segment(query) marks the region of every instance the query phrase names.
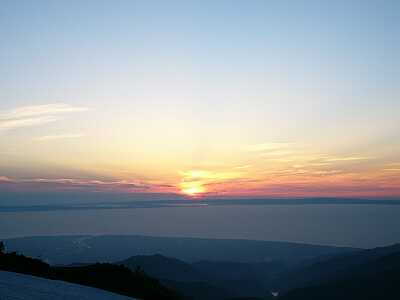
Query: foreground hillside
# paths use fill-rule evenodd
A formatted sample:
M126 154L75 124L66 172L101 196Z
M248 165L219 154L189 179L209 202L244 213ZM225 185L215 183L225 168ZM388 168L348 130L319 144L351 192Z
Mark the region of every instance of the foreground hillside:
M130 300L135 299L95 288L55 280L51 280L23 274L14 273L12 272L0 271L0 299L5 300L26 300L74 300L78 299L83 300Z
M25 274L49 279L60 280L72 283L80 284L105 290L126 296L147 300L151 300L155 299L162 300L179 300L182 298L171 289L164 286L157 280L150 277L141 270L131 271L126 267L103 263L99 263L76 267L58 267L52 266L38 259L35 259L14 253L4 253L0 251L0 270Z

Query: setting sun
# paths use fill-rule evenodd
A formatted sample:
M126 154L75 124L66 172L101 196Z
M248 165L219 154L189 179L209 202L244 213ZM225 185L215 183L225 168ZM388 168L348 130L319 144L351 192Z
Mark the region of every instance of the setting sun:
M200 186L194 186L190 187L187 187L182 189L182 193L183 193L190 196L196 196L200 194L205 192L205 191L204 187Z

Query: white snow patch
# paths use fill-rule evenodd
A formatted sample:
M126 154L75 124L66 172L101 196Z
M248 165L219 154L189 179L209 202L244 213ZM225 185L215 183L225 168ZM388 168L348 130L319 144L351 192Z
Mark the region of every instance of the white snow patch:
M0 300L74 300L78 299L83 300L131 300L135 298L123 296L99 289L61 281L51 280L33 276L4 271L0 271Z

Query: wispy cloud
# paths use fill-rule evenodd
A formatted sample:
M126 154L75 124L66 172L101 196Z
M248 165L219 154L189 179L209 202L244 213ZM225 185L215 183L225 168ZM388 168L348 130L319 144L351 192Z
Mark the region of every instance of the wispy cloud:
M10 182L13 181L9 178L5 176L0 176L0 182Z
M37 117L35 116L52 115L73 112L87 111L87 107L80 107L62 103L54 103L52 104L39 105L27 106L19 107L6 112L0 113L0 119L15 119Z
M347 157L334 157L325 159L326 162L340 162L355 161L366 160L371 159L371 157L367 157L353 156L349 156Z
M68 104L60 103L56 103L54 104L50 104L30 106L26 106L20 107L7 111L0 112L0 131L5 131L14 129L19 128L37 126L49 123L54 122L60 119L63 114L75 112L80 112L88 110L86 107L74 106Z
M48 184L61 185L73 187L98 187L107 188L105 187L114 188L143 189L150 188L147 184L137 182L129 181L121 180L123 181L112 181L92 180L76 179L64 178L56 179L38 178L36 179L20 180L20 182L35 183L41 183Z
M384 169L384 171L395 172L400 172L400 168L388 168Z
M268 142L270 143L265 143L249 145L244 146L243 150L253 152L255 152L274 151L283 149L287 149L289 147L293 145L293 143L273 142Z
M38 141L42 142L55 140L64 139L74 139L83 137L84 135L79 133L76 133L72 134L67 134L49 135L43 136L35 138L36 141Z
M0 130L4 130L2 131L9 130L24 127L28 127L40 125L53 122L58 120L58 118L52 116L48 116L46 117L25 118L19 119L0 119Z
M241 173L239 172L222 172L203 170L190 170L192 171L180 172L183 177L184 182L185 181L194 181L213 180L227 180L239 177Z
M113 181L107 181L92 179L59 178L42 178L20 179L14 179L4 176L0 176L0 186L13 186L19 189L28 189L36 190L40 189L49 190L69 190L92 191L111 191L130 192L151 190L153 188L158 188L158 186L138 181L119 180Z
M232 168L234 169L248 169L252 167L252 165L242 165L238 166Z

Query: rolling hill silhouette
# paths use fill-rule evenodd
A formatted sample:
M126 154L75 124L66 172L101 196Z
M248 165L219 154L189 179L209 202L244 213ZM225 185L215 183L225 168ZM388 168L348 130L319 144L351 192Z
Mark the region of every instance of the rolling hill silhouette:
M280 278L282 281L289 279L286 283L289 290L281 299L288 300L319 299L352 299L356 300L360 299L400 299L400 244L378 248L362 251L348 255L336 257L323 261L318 262L308 267L298 270Z

